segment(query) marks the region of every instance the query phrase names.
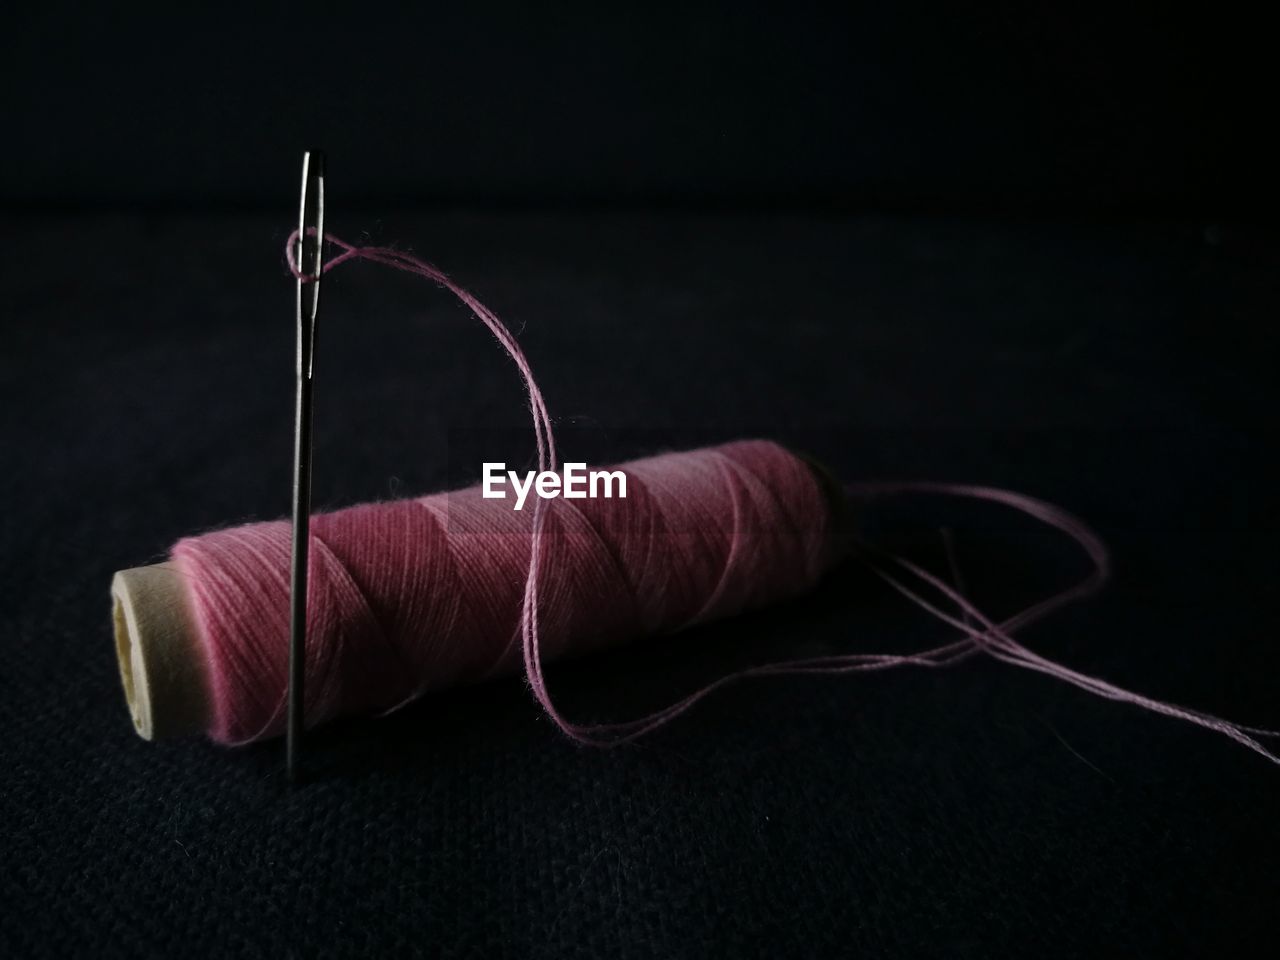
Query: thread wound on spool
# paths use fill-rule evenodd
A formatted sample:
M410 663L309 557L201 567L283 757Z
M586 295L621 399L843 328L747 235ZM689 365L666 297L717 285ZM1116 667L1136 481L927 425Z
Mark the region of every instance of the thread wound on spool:
M627 499L546 500L546 525L538 536L544 557L537 614L543 657L577 653L637 636L666 632L800 593L814 584L831 559L829 510L825 492L806 463L773 442L745 441L706 450L662 455L622 466L628 478ZM508 501L483 499L479 487L414 500L367 504L313 518L308 605L307 687L309 724L336 716L386 711L431 689L515 670L520 664L521 621L534 511L515 512ZM209 656L211 705L208 732L216 740L233 744L282 731L288 621L288 523L251 524L183 540L174 547L173 561L189 590L197 631Z

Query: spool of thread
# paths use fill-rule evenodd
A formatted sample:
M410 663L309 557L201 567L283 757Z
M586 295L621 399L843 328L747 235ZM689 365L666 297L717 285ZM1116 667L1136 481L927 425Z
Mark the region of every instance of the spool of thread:
M1108 551L1099 536L1069 512L1027 495L997 488L930 482L836 484L820 467L768 441L746 442L638 461L623 467L636 497L623 501L537 503L522 515L474 489L407 501L364 505L313 518L309 573L307 675L309 725L345 713L386 712L433 688L510 672L523 663L532 694L560 729L580 743L621 743L667 722L719 687L745 677L784 674L843 674L901 667L946 668L979 654L1065 682L1086 692L1212 730L1280 765L1280 756L1263 742L1280 734L1139 694L1037 654L1016 639L1015 633L1100 589L1109 576ZM1092 569L1084 579L1000 621L988 616L963 594L955 568L951 583L917 564L861 543L860 558L890 587L961 636L926 650L905 654L839 653L759 665L729 673L644 718L588 727L567 720L551 701L541 661L723 616L804 591L853 543L844 499L903 494L970 498L1012 508L1066 534L1087 555ZM112 584L117 661L136 730L147 739L204 731L221 743L242 742L281 733L285 706L290 526L279 522L233 528L179 541L168 563L117 572ZM530 366L509 329L476 298L428 262L393 248L353 246L326 234L323 240L341 250L322 270L358 259L380 264L438 283L465 304L511 358L527 388L540 470L557 464L552 420ZM285 245L292 275L307 281L292 257L296 232Z
M539 538L545 554L539 610L543 654L549 658L574 655L641 636L670 632L799 593L811 587L841 551L843 496L821 468L769 441L745 441L707 449L658 456L623 465L627 497L544 501L549 510ZM517 512L511 499L487 499L477 487L418 499L363 505L313 517L308 622L308 724L346 714L379 714L432 689L514 672L519 668L522 601L531 543L532 504ZM115 640L121 677L136 731L147 739L203 732L222 743L237 743L282 733L288 629L288 523L250 524L181 540L166 563L121 571L113 579Z

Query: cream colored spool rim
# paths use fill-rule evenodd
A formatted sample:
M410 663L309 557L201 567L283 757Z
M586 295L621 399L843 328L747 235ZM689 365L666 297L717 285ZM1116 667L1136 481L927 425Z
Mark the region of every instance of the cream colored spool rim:
M211 701L208 685L206 659L180 575L170 562L124 570L115 574L111 586L116 651L124 692L137 733L148 740L206 731Z

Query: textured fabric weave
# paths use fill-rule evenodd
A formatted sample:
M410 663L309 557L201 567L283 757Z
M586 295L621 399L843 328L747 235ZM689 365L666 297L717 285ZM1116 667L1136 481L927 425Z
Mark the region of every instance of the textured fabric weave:
M112 570L158 559L177 537L231 522L280 517L289 508L293 287L277 254L289 225L251 218L11 220L0 226L3 345L0 349L0 826L0 955L392 955L554 957L1267 955L1280 857L1280 780L1268 764L1217 737L982 660L947 672L749 683L716 696L639 745L603 752L572 747L549 726L516 679L441 694L382 722L340 722L313 740L314 783L288 791L278 743L227 751L197 740L147 745L133 734L114 667L107 590ZM627 437L633 427L681 446L758 434L813 453L843 479L928 477L1011 486L1061 503L1095 524L1114 550L1117 576L1105 595L1029 631L1028 644L1111 680L1250 723L1277 723L1272 347L1275 236L1183 226L609 216L394 218L343 210L334 228L351 235L377 222L376 240L412 242L516 325L554 410L602 462L651 452ZM461 309L417 282L354 266L326 283L318 356L316 509L449 487L468 469L458 430L522 424L520 388ZM553 667L548 680L578 717L634 716L753 656L926 646L939 630L853 568L840 567L814 596L656 644ZM1070 548L999 511L907 502L860 518L865 530L940 570L946 567L938 526L948 525L969 592L991 613L1015 608L1080 573Z

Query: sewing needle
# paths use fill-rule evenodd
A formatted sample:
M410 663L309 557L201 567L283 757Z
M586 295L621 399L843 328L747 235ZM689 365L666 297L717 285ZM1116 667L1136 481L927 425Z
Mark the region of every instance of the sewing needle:
M314 355L322 260L325 164L323 153L308 150L303 157L298 236L296 254L298 272L295 429L292 532L286 757L287 777L293 783L299 779L302 741L305 721L304 701L309 530L312 459L312 398Z

